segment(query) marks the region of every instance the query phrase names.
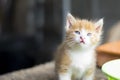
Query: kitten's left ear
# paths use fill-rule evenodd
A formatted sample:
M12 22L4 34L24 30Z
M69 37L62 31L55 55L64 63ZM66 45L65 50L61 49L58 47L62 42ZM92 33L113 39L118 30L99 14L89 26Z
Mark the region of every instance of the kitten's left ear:
M96 32L100 32L102 29L104 22L103 23L103 18L99 20L95 23L96 31Z

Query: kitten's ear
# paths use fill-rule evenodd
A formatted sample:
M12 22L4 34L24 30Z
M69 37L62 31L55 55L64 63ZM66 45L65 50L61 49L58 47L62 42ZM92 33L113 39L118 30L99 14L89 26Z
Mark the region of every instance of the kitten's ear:
M76 19L69 13L68 12L66 19L66 30L70 30L68 29L75 23Z
M99 20L95 23L96 31L96 32L100 32L102 29L104 23L103 18Z

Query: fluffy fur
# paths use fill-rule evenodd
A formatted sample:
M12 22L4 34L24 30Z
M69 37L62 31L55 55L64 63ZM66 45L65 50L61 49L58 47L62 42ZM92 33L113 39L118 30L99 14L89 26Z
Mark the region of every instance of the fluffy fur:
M96 65L96 61L95 50L96 47L99 43L101 38L103 22L103 19L98 20L100 21L94 22L83 19L82 20L77 18L75 18L69 13L67 16L66 23L66 27L65 25L66 31L66 36L63 42L59 47L57 51L55 66L56 68L56 72L59 80L77 80L75 79L82 80L93 80L94 78L94 74Z

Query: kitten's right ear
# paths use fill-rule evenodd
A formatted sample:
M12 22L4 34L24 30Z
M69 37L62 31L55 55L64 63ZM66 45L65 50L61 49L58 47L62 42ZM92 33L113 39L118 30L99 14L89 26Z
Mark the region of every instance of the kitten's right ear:
M66 19L66 31L70 29L71 26L75 23L76 19L69 13L68 12Z

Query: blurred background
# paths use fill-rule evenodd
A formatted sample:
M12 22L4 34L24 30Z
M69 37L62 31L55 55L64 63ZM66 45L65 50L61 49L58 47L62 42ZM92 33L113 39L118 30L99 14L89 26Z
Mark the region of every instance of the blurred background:
M2 74L21 69L30 67L50 61L53 59L54 52L59 44L62 42L64 35L65 16L70 11L73 15L78 17L82 19L83 18L90 19L88 20L95 19L104 18L104 33L103 42L104 44L106 40L106 36L107 32L112 25L120 20L120 9L119 11L120 5L120 0L0 0L0 74Z

